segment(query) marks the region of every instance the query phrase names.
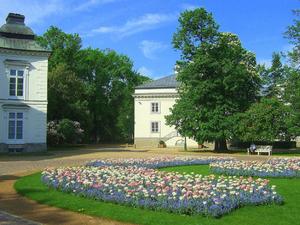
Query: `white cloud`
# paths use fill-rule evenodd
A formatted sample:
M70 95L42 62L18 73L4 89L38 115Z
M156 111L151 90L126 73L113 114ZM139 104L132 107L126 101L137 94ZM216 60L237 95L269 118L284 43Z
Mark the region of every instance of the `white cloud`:
M130 20L129 20L124 24L120 26L102 26L98 28L92 30L93 33L113 33L118 34L120 38L127 36L133 35L133 34L157 28L165 23L172 21L177 18L175 17L177 16L170 14L146 14L141 17Z
M139 68L138 71L139 73L145 76L152 77L153 76L153 72L147 68L143 66Z
M87 10L96 5L100 5L114 2L117 0L90 0L86 1L87 0L81 2L85 2L81 4L79 4L76 8L75 6L74 11L80 11Z
M103 26L104 27L100 27L96 29L93 29L93 32L100 33L108 33L115 32L115 28L111 27L107 27Z
M160 42L151 41L147 40L143 40L140 44L139 47L143 53L143 55L147 58L151 59L155 59L157 58L156 54L162 51L168 47L169 46Z

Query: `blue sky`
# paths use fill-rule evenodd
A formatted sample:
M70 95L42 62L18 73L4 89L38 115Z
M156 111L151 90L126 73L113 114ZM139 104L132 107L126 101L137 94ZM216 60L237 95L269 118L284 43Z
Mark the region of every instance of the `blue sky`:
M172 37L178 25L177 19L183 10L199 7L205 7L208 11L213 13L215 19L220 26L221 31L232 32L239 36L245 48L255 53L258 62L269 64L271 56L273 51L287 51L290 47L288 41L282 35L288 25L292 24L293 17L291 10L299 7L299 0L190 0L85 0L42 0L1 0L0 15L0 20L3 24L9 11L26 15L26 23L39 35L45 32L49 26L54 25L69 33L79 33L82 38L84 47L90 47L102 49L109 48L127 55L133 60L135 69L153 78L157 78L173 73L174 65L180 54L174 50L171 43Z

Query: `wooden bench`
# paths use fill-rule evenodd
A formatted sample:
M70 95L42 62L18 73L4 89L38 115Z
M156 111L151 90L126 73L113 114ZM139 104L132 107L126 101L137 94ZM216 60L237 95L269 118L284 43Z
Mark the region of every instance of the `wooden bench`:
M269 156L272 155L272 146L270 145L264 145L266 146L262 145L257 145L259 146L256 146L255 154L256 152L259 156L260 154L261 153L268 153ZM250 154L250 148L247 149L248 155Z

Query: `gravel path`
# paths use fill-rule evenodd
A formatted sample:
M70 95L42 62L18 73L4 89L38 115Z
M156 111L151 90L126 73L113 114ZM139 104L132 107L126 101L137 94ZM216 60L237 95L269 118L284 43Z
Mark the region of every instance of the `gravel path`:
M249 156L245 155L227 154L214 154L210 153L188 152L180 151L177 149L151 149L153 150L142 149L136 150L138 149L114 148L100 148L96 149L71 150L65 151L53 151L48 154L50 155L38 156L17 156L0 156L0 175L12 175L18 173L29 172L33 172L37 171L42 170L47 167L54 167L76 165L81 165L90 160L101 158L138 158L158 156L185 155L208 156L228 156L237 158L245 160L265 160L269 158L268 156L259 156L253 155Z

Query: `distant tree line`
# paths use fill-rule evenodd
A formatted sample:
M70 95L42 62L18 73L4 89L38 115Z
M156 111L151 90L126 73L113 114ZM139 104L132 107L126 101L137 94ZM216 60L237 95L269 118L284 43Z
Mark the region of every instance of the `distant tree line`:
M134 91L134 87L150 79L133 70L133 62L126 56L109 49L102 50L89 48L82 48L82 40L78 34L68 34L56 27L51 26L43 35L37 38L38 42L43 46L52 50L48 66L49 70L48 77L48 115L49 141L50 144L63 143L61 142L74 143L82 142L89 143L126 142L132 142L134 126L134 107L132 95Z

